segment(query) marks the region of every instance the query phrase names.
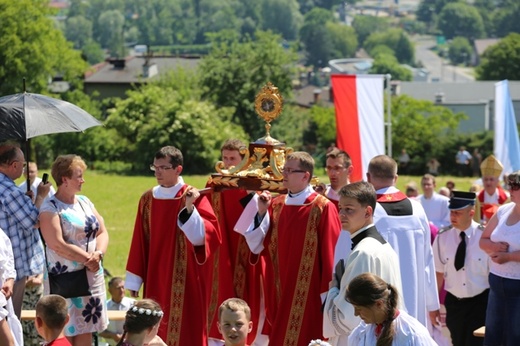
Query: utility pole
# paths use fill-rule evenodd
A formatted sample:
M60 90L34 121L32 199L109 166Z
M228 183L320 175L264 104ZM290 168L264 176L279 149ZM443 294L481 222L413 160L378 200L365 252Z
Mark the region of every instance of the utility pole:
M391 112L391 74L386 74L387 90L387 155L392 158L392 133Z

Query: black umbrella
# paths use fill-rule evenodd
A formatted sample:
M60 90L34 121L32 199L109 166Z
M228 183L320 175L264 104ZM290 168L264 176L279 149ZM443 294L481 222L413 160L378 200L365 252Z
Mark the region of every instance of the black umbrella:
M5 96L0 98L0 141L13 140L26 141L26 155L29 159L29 139L40 135L69 132L78 132L83 131L91 127L103 124L87 112L79 107L68 102L43 95L23 92L23 93ZM28 189L30 189L30 184L28 183Z
M0 98L0 141L9 140L16 140L25 141L36 136L48 134L68 132L79 132L94 126L102 125L103 124L87 112L79 107L65 101L38 94L25 93L11 95Z

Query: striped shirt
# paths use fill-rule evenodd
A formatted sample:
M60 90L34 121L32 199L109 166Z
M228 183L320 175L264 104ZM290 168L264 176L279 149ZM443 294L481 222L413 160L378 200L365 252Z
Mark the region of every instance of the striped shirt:
M10 239L12 245L15 263L15 268L17 272L17 280L27 276L37 275L43 272L44 258L43 247L38 230L34 226L38 220L38 210L34 205L29 197L24 194L15 184L14 181L2 173L0 173L0 227Z

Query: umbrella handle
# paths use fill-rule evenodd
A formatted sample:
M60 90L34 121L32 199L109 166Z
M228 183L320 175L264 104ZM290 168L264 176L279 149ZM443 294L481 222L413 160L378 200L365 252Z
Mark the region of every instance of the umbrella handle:
M26 142L25 151L26 151L25 155L26 165L24 169L25 170L24 172L26 175L27 192L31 191L31 187L29 174L28 172L30 157L30 141L29 138ZM24 79L24 86L25 84L25 77Z

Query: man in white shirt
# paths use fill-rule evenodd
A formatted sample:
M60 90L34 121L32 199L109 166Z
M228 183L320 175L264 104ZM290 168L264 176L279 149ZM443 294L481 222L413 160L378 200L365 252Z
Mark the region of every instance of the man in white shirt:
M330 184L326 185L325 196L338 208L339 197L338 193L343 186L350 184L350 176L353 170L352 161L348 153L337 148L334 148L326 154L326 172L330 182ZM346 230L341 230L338 240L335 247L334 258L335 265L342 258L345 262L349 256L352 242L351 243L350 233Z
M135 304L135 299L131 298L125 296L124 280L120 277L113 277L109 282L108 289L112 299L107 300L107 310L124 311L128 310ZM99 334L104 338L109 345L114 346L120 341L123 333L124 320L116 321L109 320L109 324L106 330Z
M472 219L474 214L475 193L469 192L454 191L449 204L452 227L438 234L433 246L438 289L441 290L443 281L447 292L445 300L446 313L446 323L451 335L453 345L483 345L483 339L474 336L472 331L485 325L485 320L489 289L488 277L489 273L489 256L478 246L482 233L482 227Z
M439 229L444 227L450 225L450 215L448 207L449 199L448 197L441 195L435 192L436 184L434 175L426 174L422 178L421 183L423 194L418 197L418 200L423 207L429 221L433 223Z
M31 185L31 190L33 193L33 197L36 197L37 193L37 188L42 180L38 175L38 168L36 162L29 162L25 169L25 176L29 178L29 181ZM25 179L22 183L17 186L25 193L27 191L27 180ZM45 197L44 201L55 194L55 190L51 184L48 195Z
M456 161L458 168L459 172L459 176L466 176L471 175L470 168L470 161L472 158L471 154L468 152L464 146L461 146L458 151L456 155Z

